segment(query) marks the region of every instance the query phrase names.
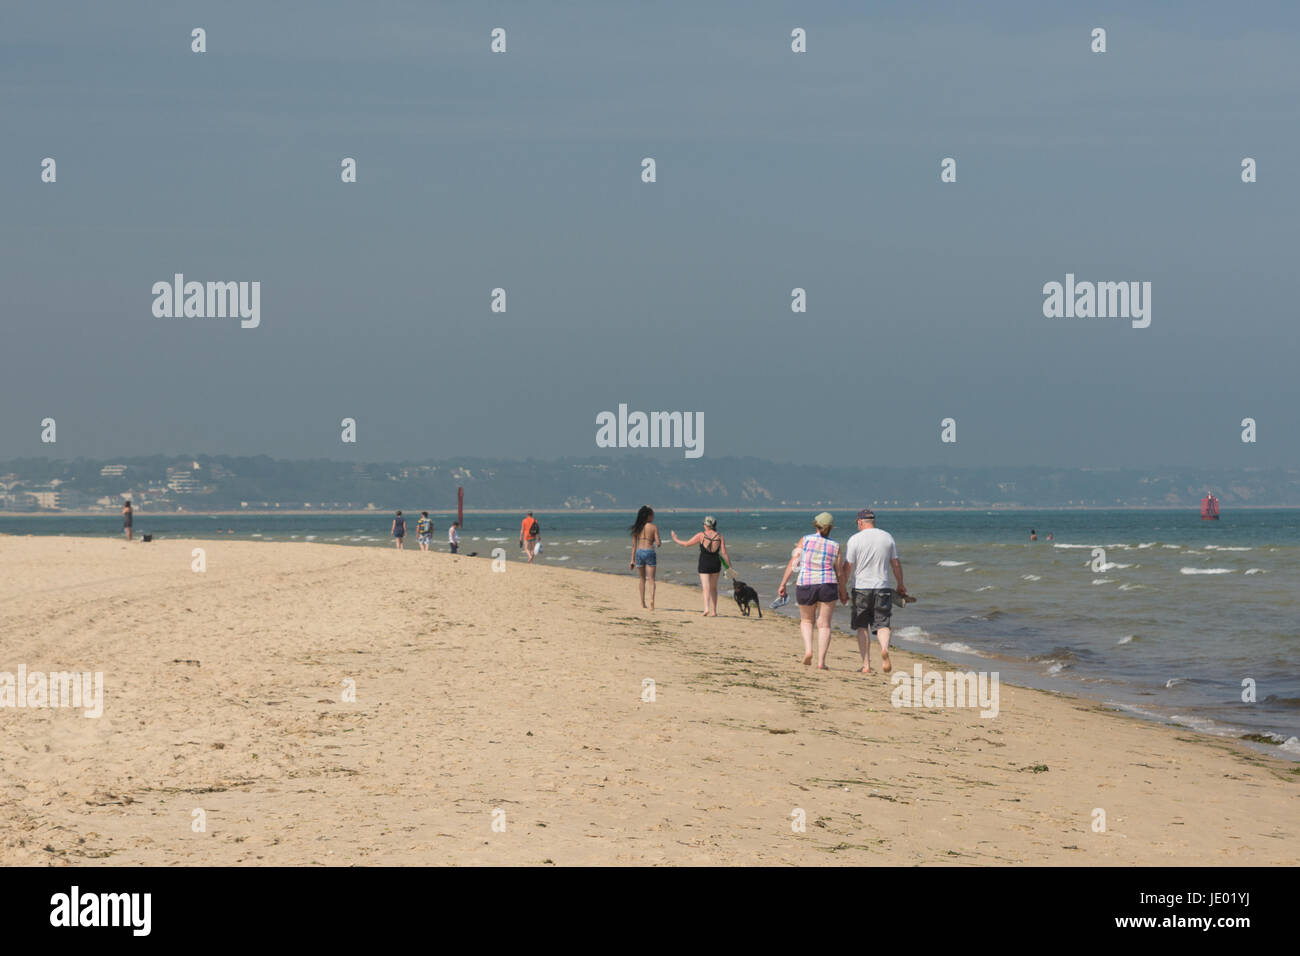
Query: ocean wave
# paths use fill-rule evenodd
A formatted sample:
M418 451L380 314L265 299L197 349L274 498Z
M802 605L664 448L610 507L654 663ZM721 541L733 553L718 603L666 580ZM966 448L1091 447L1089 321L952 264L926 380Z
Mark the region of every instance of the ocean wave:
M1275 695L1269 695L1263 699L1262 703L1278 706L1283 706L1291 708L1300 708L1300 698L1292 698L1278 697Z
M602 543L604 539L577 539L576 544L587 546Z
M960 642L947 642L939 645L941 650L957 653L969 654L977 656L986 656L967 645Z
M921 627L912 625L897 630L896 635L898 638L928 643L931 635Z
M1094 586L1097 585L1102 585L1106 584L1113 583L1113 579L1105 578L1096 578L1091 582Z
M1118 590L1123 591L1128 591L1140 589L1145 589L1145 586L1136 584L1130 584L1126 583L1119 586Z
M1128 635L1121 638L1115 643L1118 645L1123 645L1131 643L1136 637L1136 635Z
M1164 544L1161 548L1168 549L1181 549L1182 546L1178 545L1170 544Z
M1165 689L1171 689L1174 687L1185 683L1187 679L1181 678L1170 678L1165 685Z
M1029 581L1039 581L1042 579L1040 575L1026 574L1022 576L1022 580Z
M944 567L960 567L969 564L969 562L963 561L941 560L937 562L937 566Z
M1058 674L1070 666L1068 663L1060 661L1054 661L1046 668L1046 673L1050 675L1054 675Z
M1233 569L1219 568L1211 568L1205 569L1186 567L1180 568L1180 573L1185 575L1208 574L1213 574L1211 575L1234 573Z
M1212 719L1183 715L1172 714L1169 719L1193 730L1218 736L1236 736L1242 734L1242 729L1220 724Z
M1138 546L1139 549L1145 549L1154 546L1156 542L1149 542L1147 543L1140 543Z
M992 585L986 585L980 587L976 589L977 593L986 591L996 589L996 586Z
M1250 551L1254 549L1250 547L1237 547L1227 546L1205 545L1205 550L1241 552Z
M1280 750L1295 754L1300 754L1300 738L1293 736L1278 746Z
M1249 568L1243 573L1246 575L1260 574L1264 573L1268 573L1265 569L1255 568Z

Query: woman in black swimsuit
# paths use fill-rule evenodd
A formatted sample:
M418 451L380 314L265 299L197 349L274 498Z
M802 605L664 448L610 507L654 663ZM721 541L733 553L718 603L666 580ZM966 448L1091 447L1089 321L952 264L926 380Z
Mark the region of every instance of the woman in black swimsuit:
M709 516L704 519L703 525L704 529L688 540L680 540L674 532L670 532L673 541L683 547L699 546L698 570L704 596L704 616L717 616L718 588L718 581L724 559L730 567L730 560L723 537L716 529L716 518Z

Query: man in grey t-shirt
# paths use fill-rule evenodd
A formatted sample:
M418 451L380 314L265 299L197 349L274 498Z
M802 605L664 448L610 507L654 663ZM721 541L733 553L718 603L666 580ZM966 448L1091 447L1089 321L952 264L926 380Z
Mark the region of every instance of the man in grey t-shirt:
M888 674L892 669L889 648L891 633L890 627L893 593L889 587L888 575L891 568L895 577L899 594L906 594L901 566L893 536L875 527L875 515L871 509L862 509L858 514L858 532L849 538L845 550L846 578L852 585L852 627L856 629L858 643L863 663L861 673L870 674L870 633L874 631L880 644L883 671Z

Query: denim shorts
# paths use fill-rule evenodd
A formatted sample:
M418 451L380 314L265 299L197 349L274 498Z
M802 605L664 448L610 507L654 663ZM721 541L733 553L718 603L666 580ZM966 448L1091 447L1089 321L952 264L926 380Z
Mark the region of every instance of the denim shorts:
M657 567L657 556L655 550L651 549L635 549L634 562L636 567Z

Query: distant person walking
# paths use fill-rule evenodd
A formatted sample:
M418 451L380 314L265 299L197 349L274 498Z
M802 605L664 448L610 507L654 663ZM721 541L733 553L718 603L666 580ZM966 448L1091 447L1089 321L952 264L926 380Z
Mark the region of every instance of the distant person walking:
M133 510L130 500L125 501L121 514L123 517L123 526L126 540L132 540L133 534Z
M533 563L540 543L540 525L530 510L521 522L520 537L520 547L524 549L528 557L528 563Z
M403 542L405 534L405 520L400 510L398 510L392 524L392 535L395 540L395 547L399 550L403 549Z
M830 642L832 618L836 599L847 600L847 593L839 544L829 537L834 525L833 515L822 511L813 520L815 532L800 539L784 573L778 592L779 597L786 597L786 584L797 568L796 599L800 613L800 625L805 651L803 665L810 665L813 659L813 632L816 627L818 646L818 669L827 669L825 661Z
M429 551L430 549L434 527L433 522L427 511L422 511L421 516L417 521L417 540L421 551Z
M727 553L723 536L718 532L716 519L712 516L706 516L703 521L703 530L684 542L676 536L675 531L669 531L673 542L684 547L699 546L699 556L697 566L704 598L704 607L703 616L717 616L718 582L723 560L730 566L730 559Z
M448 542L451 554L457 554L460 539L459 530L459 522L453 522L449 529L448 536Z
M903 581L903 574L894 538L889 533L875 527L875 514L870 508L858 512L857 532L847 541L845 552L845 577L852 585L852 626L856 631L862 662L861 673L870 674L870 635L874 632L880 644L883 672L891 673L892 664L889 652L891 614L893 603L893 592L889 587L888 572L892 569L900 596L907 594Z
M633 539L633 557L629 564L629 569L636 569L639 574L639 589L642 607L647 608L646 598L647 580L649 591L649 602L648 609L654 610L655 593L655 573L657 565L656 549L661 545L659 530L654 522L654 510L644 504L638 511L635 522L628 529Z

